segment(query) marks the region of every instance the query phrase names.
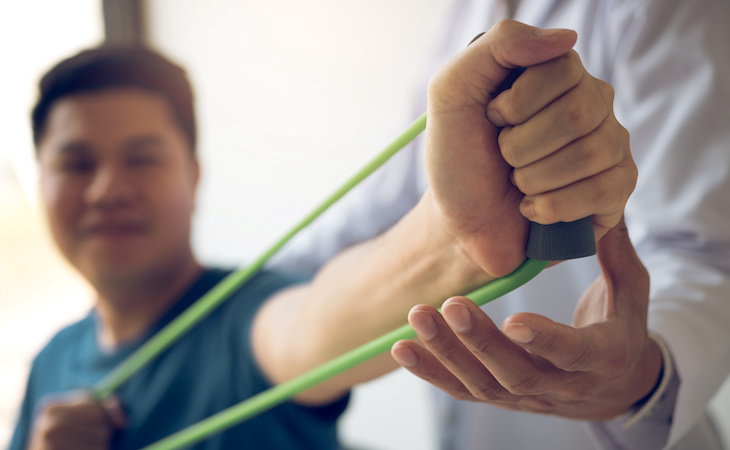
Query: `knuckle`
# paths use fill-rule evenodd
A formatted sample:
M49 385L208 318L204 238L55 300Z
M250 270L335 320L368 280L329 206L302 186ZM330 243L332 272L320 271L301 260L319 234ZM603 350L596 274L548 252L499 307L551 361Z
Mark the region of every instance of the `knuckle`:
M587 175L592 175L607 168L607 163L604 162L606 151L605 146L600 143L594 142L591 140L582 140L578 150L572 157L571 163L574 167L576 173Z
M514 169L513 174L515 186L525 195L532 195L540 193L535 190L533 181L527 168L521 168L519 169Z
M609 133L603 128L596 134L587 139L580 140L576 151L571 154L570 166L577 173L581 174L586 177L591 176L620 165L625 161L625 153L621 144Z
M484 381L475 386L470 389L471 395L481 401L493 403L506 401L506 393L503 387L491 379L487 380L485 379Z
M562 120L566 128L566 129L578 131L586 131L590 125L590 116L594 114L595 111L588 101L582 99L578 101L571 102L566 108L562 116Z
M495 34L501 34L507 32L513 25L513 21L509 19L503 19L496 23L497 24L492 27L491 31Z
M446 348L438 349L438 359L445 363L450 364L457 364L460 360L460 351L451 347Z
M592 367L595 363L595 361L588 349L588 344L584 341L580 341L580 346L573 351L567 354L557 365L563 370L572 372Z
M516 168L524 167L527 163L517 142L518 137L518 133L515 133L513 127L504 127L498 137L498 143L502 157L511 167Z
M455 389L448 391L448 395L455 400L464 401L472 401L475 399L471 392L462 385L458 385Z
M630 158L630 152L626 152L628 147L625 143L625 136L628 132L614 119L616 132L611 134L609 144L609 149L608 153L610 157L610 164L613 166L618 165Z
M559 58L562 65L561 70L561 75L573 85L577 85L583 77L584 69L579 56L574 50L572 50Z
M615 99L615 92L613 87L611 84L599 79L595 79L601 96L604 100L607 106L612 108L614 97Z
M541 224L551 224L559 221L557 202L553 193L546 193L532 197L535 213L535 219L538 219Z
M514 181L516 186L523 194L528 195L534 195L539 193L535 186L534 182L530 174L529 168L515 168L513 172Z
M621 188L615 190L620 194L614 197L612 205L614 210L623 210L636 185L637 178L637 174L636 170L626 166L626 170L621 171L623 175L621 182Z
M523 373L515 375L514 380L506 381L504 386L510 393L521 396L539 394L543 392L544 379L538 374L532 373L528 375Z
M632 157L628 159L630 160L626 163L626 167L628 172L628 176L630 181L627 186L627 191L626 196L628 197L634 190L638 181L638 173L639 175L638 169Z
M473 351L475 353L479 355L490 355L494 353L494 349L501 345L499 340L493 338L491 333L486 332L481 335L480 336L479 340L469 345Z
M628 130L623 126L614 118L618 126L618 139L622 149L624 149L630 156L630 134Z
M526 98L529 94L523 89L519 83L515 83L511 88L499 95L495 101L499 112L506 123L515 125L524 123L529 118L529 114L525 107L525 102L530 100Z
M594 200L595 204L613 204L612 199L616 198L614 197L616 190L612 188L612 183L608 176L603 177L599 176L594 178L592 185Z
M438 108L444 108L443 103L446 103L443 93L450 91L444 88L448 83L448 77L444 74L444 70L440 70L430 78L427 85L427 98L430 105L433 105Z
M426 369L420 368L422 369L418 370L417 375L424 380L430 383L435 383L438 379L437 375L435 371L430 369Z
M607 171L599 176L593 177L591 181L592 201L593 205L600 205L600 207L594 209L593 213L605 215L617 214L623 210L634 188L636 180L633 176L631 168L625 167L617 167Z
M545 332L540 334L539 341L537 344L540 353L546 355L558 355L556 356L552 356L548 359L556 359L561 355L565 355L563 358L558 360L555 364L561 369L566 370L569 363L573 363L579 360L585 353L585 343L581 341L580 342L581 347L569 353L565 352L567 347L565 337L557 333Z

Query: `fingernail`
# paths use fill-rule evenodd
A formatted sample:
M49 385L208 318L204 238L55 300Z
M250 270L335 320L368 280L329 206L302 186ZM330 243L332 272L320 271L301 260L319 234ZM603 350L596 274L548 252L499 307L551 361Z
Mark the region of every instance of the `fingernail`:
M530 342L535 338L535 333L533 329L527 325L523 323L509 323L503 331L505 335L514 341L525 344Z
M481 32L475 36L469 43L467 46L470 45L477 40L483 35L487 32Z
M443 306L443 313L444 317L453 330L460 332L467 332L471 330L473 323L473 317L467 306L460 303L449 303Z
M530 219L534 218L536 213L535 208L533 201L525 198L522 201L520 205L520 210L522 214L525 218Z
M418 362L418 358L415 352L413 352L410 348L406 347L398 347L393 349L392 354L393 358L402 366L407 367L414 367Z
M487 108L486 113L487 119L496 127L503 127L506 123L501 115L496 109L492 108Z
M410 314L409 321L411 325L423 340L431 340L438 332L438 327L431 314L425 311L415 311Z
M536 28L534 32L536 36L543 37L553 37L566 32L570 31L571 30L563 29L550 29Z

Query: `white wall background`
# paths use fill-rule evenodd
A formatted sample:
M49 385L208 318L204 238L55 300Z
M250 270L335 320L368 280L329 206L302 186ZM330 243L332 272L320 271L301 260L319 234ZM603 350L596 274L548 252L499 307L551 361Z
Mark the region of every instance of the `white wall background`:
M61 58L101 42L104 36L100 0L29 0L16 2L0 0L0 189L0 448L5 448L14 426L32 358L58 329L86 312L90 304L90 293L80 278L63 263L52 245L37 207L35 162L29 122L30 110L36 98L36 87L41 75Z
M245 1L223 0L204 1L148 0L150 42L188 68L197 91L201 134L200 151L204 169L196 243L202 257L239 263L251 258L311 209L393 138L411 120L409 106L426 52L433 39L434 29L451 0L383 0Z

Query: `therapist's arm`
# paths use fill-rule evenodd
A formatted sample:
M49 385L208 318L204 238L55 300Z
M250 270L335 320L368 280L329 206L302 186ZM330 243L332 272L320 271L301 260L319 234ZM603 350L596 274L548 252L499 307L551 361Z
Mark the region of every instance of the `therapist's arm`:
M410 370L458 398L487 402L506 408L553 414L574 418L604 420L624 413L656 386L661 370L660 351L647 332L648 278L627 237L614 229L610 241L616 248L604 243L599 245L604 274L584 296L576 313L574 327L557 324L544 317L526 314L511 316L503 326L504 334L477 308L466 299L455 299L444 304L444 315L451 323L445 322L432 306L420 306L411 311L410 320L429 352L409 342L399 343L393 350L394 357ZM586 158L591 148L603 148L607 151L591 154L599 160L615 157L609 149L622 137L600 131L611 123L611 117L596 125L598 132L580 140L573 140L569 130L587 118L584 113L599 105L599 101L567 115L562 109L555 112L557 127L536 134L533 127L550 116L555 103L541 110L532 110L524 104L551 88L536 66L528 68L515 84L488 105L487 114L494 125L505 126L499 138L502 155L515 168L511 175L514 184L526 195L520 206L523 214L541 223L545 218L533 216L536 212L557 210L573 202L569 195L582 196L584 180L572 182L571 189L551 191L546 179L535 178L533 170L540 168L556 176L573 176L597 161ZM596 197L592 213L597 237L615 225L617 210L610 199ZM540 153L555 141L567 143L575 152L562 151L547 155ZM580 82L599 90L606 87L585 73ZM608 171L587 180L593 183L612 172ZM615 170L631 170L630 164L619 163ZM563 96L567 102L578 89ZM604 214L594 211L606 207ZM556 221L552 216L545 223ZM609 109L613 98L608 97Z
M624 30L614 43L599 34L589 48L601 48L611 42L606 58L616 58L610 76L616 88L616 112L630 131L640 173L639 183L627 206L626 214L639 254L652 279L647 327L666 341L678 377L670 381L657 411L641 416L642 420L629 427L622 426L629 415L621 415L609 424L595 423L590 427L601 432L601 445L619 445L623 448L661 448L665 442L675 444L703 418L709 402L729 372L728 347L718 344L728 341L730 271L729 196L730 180L728 176L730 131L727 126L730 77L721 75L730 61L721 44L728 31L720 17L727 17L728 5L721 2L698 2L683 4L681 8L669 8L665 2L656 1L609 15L613 21L602 28ZM443 385L461 383L462 387L446 389L458 394L469 390L457 377L465 379L472 371L466 366L441 376ZM637 342L628 339L625 343L627 349L645 345L647 333L642 331ZM420 363L413 367L423 376L433 380L435 371ZM614 414L635 413L635 405L627 402L624 410ZM463 360L473 362L480 354L462 354ZM619 325L612 337L619 337L626 325ZM635 296L634 302L645 303L647 296ZM509 323L520 322L519 317L509 319ZM480 387L470 384L475 393Z
M730 248L730 151L730 130L727 119L730 115L730 56L723 43L730 40L730 32L724 19L730 14L730 2L702 1L672 4L659 0L651 0L614 14L605 29L623 29L625 37L616 43L621 49L612 48L612 54L619 56L613 65L612 79L616 82L616 111L630 132L641 174L637 188L626 208L626 216L637 250L651 277L648 328L665 342L672 358L678 379L661 398L659 407L643 416L643 420L627 428L620 423L596 424L591 427L609 433L610 439L626 448L662 448L646 444L646 436L661 436L668 447L715 448L711 443L698 440L697 426L705 417L710 402L730 372L730 348L723 343L730 342ZM713 439L712 433L705 433L704 438ZM664 423L665 429L660 433L658 425Z
M581 420L606 420L624 413L653 390L657 383L662 365L661 353L655 341L649 338L647 331L649 275L635 253L623 221L598 242L598 256L603 273L584 294L577 307L573 327L554 322L540 315L525 313L516 314L506 319L501 332L485 313L466 298L452 298L443 305L443 317L431 307L420 305L410 311L409 320L428 350L407 342L397 343L391 352L404 367L458 399L490 403L501 408L554 415Z
M568 51L576 36L568 31L542 35L519 23L504 22L459 54L435 77L429 88L429 119L426 137L429 182L431 187L415 208L390 230L374 240L349 249L326 266L309 285L280 293L264 305L254 321L253 344L256 357L265 374L274 382L282 382L402 324L410 306L422 302L437 304L454 293L465 293L496 277L508 274L523 262L528 223L520 211L523 196L510 179L511 168L499 151L496 127L486 119L485 110L491 93L514 65L534 66L549 60L540 72L544 77L579 61ZM583 71L581 66L563 83L558 83L532 107L548 113L534 127L534 132L546 132L545 128L566 127L558 111L562 108L575 112L573 105L589 97L594 108L580 108L588 115L570 123L568 141L542 144L543 159L596 147L569 144L598 136L618 136L614 160L603 161L574 176L538 165L532 175L545 182L551 191L540 199L560 199L564 193L570 202L551 202L556 208L548 209L559 220L570 220L576 215L618 216L635 182L635 171L623 130L612 115L601 86L580 83ZM313 404L330 401L355 384L397 367L387 354L296 397L300 401ZM602 192L613 198L614 212L594 200ZM538 189L532 198L536 205L543 192ZM516 146L524 150L535 144L531 142ZM573 184L580 183L583 189L573 190ZM543 208L536 207L538 220ZM525 169L532 164L524 160Z

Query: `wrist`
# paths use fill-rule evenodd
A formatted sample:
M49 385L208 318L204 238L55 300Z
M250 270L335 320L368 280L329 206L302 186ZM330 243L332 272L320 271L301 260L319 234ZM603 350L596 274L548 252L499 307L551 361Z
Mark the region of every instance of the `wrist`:
M637 361L634 372L636 376L631 384L636 387L632 395L629 400L631 402L627 411L635 411L641 409L653 396L661 384L665 370L663 362L663 357L662 352L656 340L651 337L647 337L644 347Z
M458 237L456 233L450 230L443 213L439 208L431 191L428 189L414 210L418 217L425 235L424 239L430 247L427 253L436 257L440 273L446 275L445 279L454 282L452 288L457 288L452 295L462 295L476 288L484 285L498 278L487 271L480 265L469 250L470 245Z
M656 345L660 352L662 366L659 374L654 386L651 391L634 404L629 413L629 417L622 425L627 428L639 422L648 418L652 418L664 420L668 420L672 413L676 399L676 392L678 384L678 380L671 355L668 348L657 335L650 333L649 336L651 341Z

